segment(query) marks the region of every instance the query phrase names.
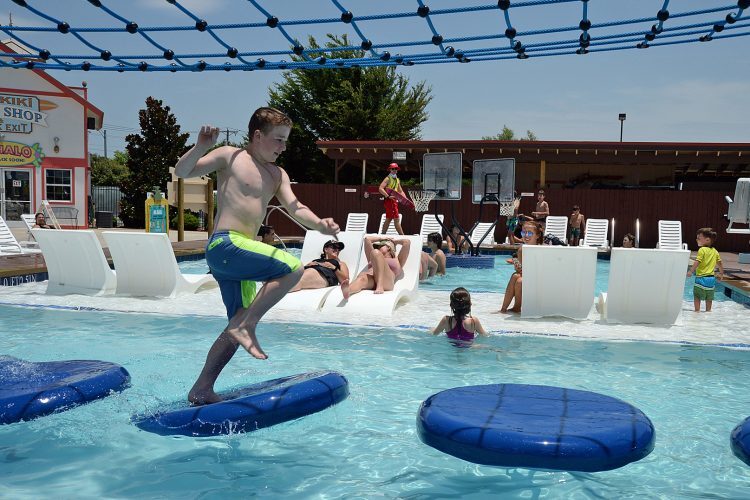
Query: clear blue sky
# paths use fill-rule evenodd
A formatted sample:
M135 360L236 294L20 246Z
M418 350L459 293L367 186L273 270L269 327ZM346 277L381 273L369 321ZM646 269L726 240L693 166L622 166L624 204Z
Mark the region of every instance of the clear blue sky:
M618 113L628 113L623 132L625 141L750 142L750 67L749 61L750 36L731 39L631 50L565 56L402 67L398 70L413 82L424 80L432 87L433 100L428 108L429 119L422 127L422 139L475 139L498 133L505 123L520 135L531 129L541 140L619 140ZM87 81L90 101L104 111L109 153L124 148L124 136L138 128L137 113L149 95L158 98L171 107L184 131L197 131L203 122L244 131L253 109L266 103L269 86L282 79L280 71L178 73L50 72L52 76L71 86ZM578 24L582 14L582 1L549 6L510 9L511 22L520 31ZM136 20L141 26L192 24L191 19L164 0L136 0L117 2L104 2L125 18ZM479 13L434 16L435 27L445 38L504 32L506 25L500 10ZM181 4L211 24L264 21L264 17L246 0L185 0ZM588 16L593 23L655 15L665 0L589 0ZM407 41L432 37L424 20L415 18L407 20L378 21L359 25L375 43L394 40ZM334 3L325 0L275 1L265 0L259 4L282 20L339 17ZM113 21L83 0L76 2L34 2L30 3L74 26L100 26ZM737 1L671 0L668 9L673 13L727 5L724 13L685 19L669 18L664 27L710 19L720 21ZM340 0L355 15L416 10L417 1L378 0ZM224 50L206 34L195 44L196 34L155 33L153 37L166 46L206 52ZM261 32L226 34L229 42L248 48L287 48L287 41L269 28ZM90 39L117 52L135 54L154 51L138 37L125 34L92 34ZM86 54L88 50L69 35L23 34L40 45L68 53ZM7 24L7 12L12 12L14 25L49 25L9 0L0 0L2 23ZM320 41L325 32L344 33L344 24L288 28L303 41L309 31ZM432 10L495 2L434 0L428 3ZM524 42L578 38L580 31L547 36L518 38ZM103 153L101 133L91 133L91 152ZM652 23L611 29L607 33L648 30ZM494 42L482 42L482 46L507 44L507 39ZM466 49L478 46L466 43L453 45Z

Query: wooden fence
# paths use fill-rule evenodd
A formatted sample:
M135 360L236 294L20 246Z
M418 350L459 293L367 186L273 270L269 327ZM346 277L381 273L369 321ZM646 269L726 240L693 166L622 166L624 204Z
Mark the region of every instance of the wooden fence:
M635 231L635 220L640 219L640 247L654 248L658 239L658 220L678 220L682 222L683 239L691 249L696 250L695 231L702 227L713 227L719 235L716 246L719 251L748 252L750 235L727 234L725 230L728 224L724 217L728 208L724 195L733 196L735 192L707 191L625 190L548 190L546 198L550 206L551 215L569 215L573 205L579 205L585 217L615 219L614 246L620 246L624 234ZM368 232L376 232L384 206L377 196L367 198L363 196L364 186L356 185L312 184L293 184L293 190L299 199L321 217L332 217L344 228L347 214L351 212L365 212L369 214ZM448 226L453 208L457 221L467 230L479 217L479 206L472 204L470 188L464 186L461 201L450 202L446 201L432 202L430 209L431 214L437 204L438 213L444 214ZM278 234L285 236L301 236L305 233L283 215L275 213L268 218ZM408 234L418 233L423 214L403 209L403 230ZM536 204L536 197L523 197L519 211L529 214ZM496 214L496 207L491 205L484 207L481 221L486 222L492 221ZM495 236L496 241L504 241L506 234L503 217L500 226L496 229Z

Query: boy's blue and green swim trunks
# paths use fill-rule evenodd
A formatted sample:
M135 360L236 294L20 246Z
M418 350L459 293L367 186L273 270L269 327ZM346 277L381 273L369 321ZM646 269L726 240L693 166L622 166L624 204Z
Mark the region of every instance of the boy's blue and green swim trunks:
M213 234L206 247L206 260L212 274L218 283L228 318L231 319L239 308L249 306L256 297L256 281L266 281L282 277L301 268L301 261L287 252L255 240L250 236L234 231L221 231Z

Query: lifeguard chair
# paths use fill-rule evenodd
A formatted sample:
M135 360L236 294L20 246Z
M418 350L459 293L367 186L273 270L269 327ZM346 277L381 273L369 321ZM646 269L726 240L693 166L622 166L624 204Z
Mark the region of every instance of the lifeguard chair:
M739 178L736 185L734 200L727 196L726 199L729 205L727 216L729 223L727 229L727 233L742 234L750 234L750 178ZM750 253L740 253L738 257L739 263L750 263ZM741 228L733 227L734 224L740 224L746 226Z
M729 205L727 216L729 223L727 229L727 233L744 234L750 234L750 178L740 178L737 182L735 192L734 200L728 197L726 199ZM742 224L748 226L744 228L739 228L733 227L733 224Z

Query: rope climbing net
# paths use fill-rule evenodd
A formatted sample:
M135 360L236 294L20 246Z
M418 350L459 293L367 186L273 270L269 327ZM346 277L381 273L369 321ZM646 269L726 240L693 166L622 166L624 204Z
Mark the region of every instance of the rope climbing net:
M337 0L294 2L298 7L290 12L288 6L266 0L268 9L257 0L230 0L230 10L219 14L210 10L211 1L195 9L207 9L205 17L175 0L164 0L158 17L144 10L144 3L103 0L48 2L40 0L3 0L16 5L21 23L0 24L0 30L18 44L5 44L12 52L0 51L0 67L54 70L110 71L243 71L366 67L471 62L585 54L710 41L750 35L750 16L743 17L750 0L729 1L720 6L708 6L700 10L669 12L670 0L654 0L650 16L620 19L598 19L588 13L605 4L617 4L618 0L503 0L481 5L467 0L451 2L452 8L431 8L421 0L415 0L413 9L383 12L385 2L357 2L354 12ZM309 46L311 32L323 29L322 33L346 34L350 45L330 47ZM567 19L570 24L545 27L540 19ZM297 18L296 12L313 10L329 17ZM149 25L150 17L176 19L171 25ZM455 33L457 25L468 32Z

